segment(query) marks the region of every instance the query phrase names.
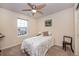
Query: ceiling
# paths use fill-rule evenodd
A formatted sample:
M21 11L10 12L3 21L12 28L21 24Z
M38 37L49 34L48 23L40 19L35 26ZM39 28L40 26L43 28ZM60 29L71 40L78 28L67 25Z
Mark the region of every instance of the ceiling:
M3 8L8 9L12 11L25 14L27 16L33 17L36 18L44 17L44 16L52 14L56 12L58 12L64 9L71 7L75 6L74 5L73 3L46 3L46 6L42 9L40 10L45 14L42 15L37 13L35 16L32 16L30 11L23 11L21 10L27 8L25 9L29 8L27 9L31 8L26 4L28 3L0 3L0 8ZM40 4L41 4L41 3L40 2Z

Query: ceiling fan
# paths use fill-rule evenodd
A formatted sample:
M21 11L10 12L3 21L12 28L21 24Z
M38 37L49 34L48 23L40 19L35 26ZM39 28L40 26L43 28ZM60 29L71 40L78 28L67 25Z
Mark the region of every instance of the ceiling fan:
M43 12L40 12L42 11L40 10L46 6L46 4L35 4L27 3L30 8L31 9L24 9L21 11L31 11L33 16L38 12L38 13L43 14Z

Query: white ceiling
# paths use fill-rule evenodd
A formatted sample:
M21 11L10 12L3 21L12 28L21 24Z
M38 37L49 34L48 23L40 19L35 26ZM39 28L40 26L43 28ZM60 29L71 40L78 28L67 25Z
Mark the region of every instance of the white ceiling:
M70 7L73 7L75 5L72 3L46 3L46 5L41 11L45 14L42 15L37 13L34 17L33 15L34 18L38 18L43 17L47 15L49 15L62 10ZM28 16L32 17L31 13L32 12L27 11L27 12L21 10L23 9L27 8L25 9L31 8L26 4L28 3L0 3L0 8L5 8L10 10L13 11L20 13L22 13Z

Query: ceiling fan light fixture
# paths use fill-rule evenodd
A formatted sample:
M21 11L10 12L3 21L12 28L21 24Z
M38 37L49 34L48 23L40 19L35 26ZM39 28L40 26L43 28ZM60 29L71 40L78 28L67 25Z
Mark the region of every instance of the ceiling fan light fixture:
M33 8L32 12L35 13L38 11L34 9Z

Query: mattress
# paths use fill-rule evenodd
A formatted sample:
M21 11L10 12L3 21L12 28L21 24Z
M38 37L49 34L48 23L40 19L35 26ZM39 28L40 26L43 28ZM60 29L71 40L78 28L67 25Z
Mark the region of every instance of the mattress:
M53 43L53 39L52 36L35 36L37 37L33 37L26 39L22 42L21 49L25 49L31 56L45 56L46 53L50 47L54 45Z

